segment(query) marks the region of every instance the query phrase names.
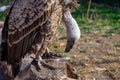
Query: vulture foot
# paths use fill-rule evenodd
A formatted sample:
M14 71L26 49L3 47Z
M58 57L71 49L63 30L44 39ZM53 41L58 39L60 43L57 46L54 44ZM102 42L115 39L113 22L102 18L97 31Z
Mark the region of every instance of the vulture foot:
M44 59L53 59L62 58L62 55L51 52L47 47L46 51L42 57Z
M36 67L37 65L39 68L39 70L43 68L44 67L54 70L56 69L56 68L50 65L45 61L43 60L41 56L38 56L34 61L38 62L37 63Z

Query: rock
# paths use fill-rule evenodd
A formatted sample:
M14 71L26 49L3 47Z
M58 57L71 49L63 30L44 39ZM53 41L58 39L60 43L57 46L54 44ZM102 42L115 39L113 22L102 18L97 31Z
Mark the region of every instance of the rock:
M6 62L1 62L0 60L0 80L11 80L13 78L12 73L12 71L10 70L12 70L9 64L8 66Z
M44 63L41 62L37 62L33 60L31 63L31 64L29 64L30 65L23 69L19 73L14 79L12 75L12 70L10 65L7 65L7 63L6 62L0 62L0 80L82 80L80 78L76 72L75 68L72 67L70 64L63 60L63 59L47 59L45 61L49 66L46 66ZM49 66L51 66L50 68Z
M68 80L78 80L80 78L76 72L75 67L74 69L71 65L61 58L57 59L47 59L43 60L45 61L45 63L41 61L42 62L38 62L33 60L31 63L32 64L27 65L29 66L21 70L20 72L15 79L16 80L34 80L32 79L37 80L65 80L63 79ZM28 58L27 56L26 58Z

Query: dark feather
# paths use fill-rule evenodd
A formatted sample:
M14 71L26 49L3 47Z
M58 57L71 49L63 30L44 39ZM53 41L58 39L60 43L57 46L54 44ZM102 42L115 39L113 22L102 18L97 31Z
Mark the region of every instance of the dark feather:
M12 6L8 15L6 18L4 26L2 33L2 60L8 60L6 61L10 64L12 64L13 70L13 71L17 69L18 71L18 67L16 67L16 63L17 65L21 59L31 48L33 46L41 41L43 37L42 36L40 32L40 31L43 26L47 21L51 14L53 9L52 10L52 6L55 4L51 1L53 0L26 0L28 1L22 0L15 0L13 5Z
M13 70L14 73L14 70L18 70L18 67L16 67L16 65L18 66L20 61L22 57L24 57L25 54L28 53L32 52L35 53L33 47L37 46L36 45L36 44L40 44L42 47L43 48L39 50L39 53L44 53L46 49L49 42L49 41L55 32L60 21L62 16L62 7L59 3L59 1L57 0L58 2L56 2L52 0L19 0L15 0L14 3L11 8L10 12L7 17L5 23L4 28L2 32L2 44L3 52L2 50L3 60L8 60L6 61L10 64L12 64Z

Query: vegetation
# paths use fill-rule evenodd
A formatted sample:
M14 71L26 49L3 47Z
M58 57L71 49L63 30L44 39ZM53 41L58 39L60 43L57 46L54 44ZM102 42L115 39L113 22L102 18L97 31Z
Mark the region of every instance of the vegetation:
M12 1L14 0L0 0L0 6L6 5ZM6 14L2 12L0 14L0 21L5 20L5 18Z
M14 0L0 0L0 6L5 5L6 5L12 1Z
M83 33L88 33L96 31L101 33L101 31L103 36L108 36L116 34L114 33L120 34L120 11L115 10L117 9L107 7L105 6L93 5L92 3L89 15L89 20L86 19L86 15L88 6L88 4L84 2L79 3L81 4L80 8L78 9L74 12L73 13L73 14L77 21Z
M120 9L120 4L119 6L120 2L120 0L91 0L94 2L107 5L115 7L119 7Z
M6 14L4 13L0 13L0 21L6 20L5 19Z

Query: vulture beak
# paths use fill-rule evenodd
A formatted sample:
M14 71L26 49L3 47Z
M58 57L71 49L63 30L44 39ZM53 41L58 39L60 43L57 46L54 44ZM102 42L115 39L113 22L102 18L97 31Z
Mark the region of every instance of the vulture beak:
M68 39L67 42L66 49L65 47L65 52L69 52L72 48L75 43L75 40L71 38L71 40Z
M65 26L67 30L67 43L66 47L65 52L69 52L72 48L74 46L75 42L79 40L80 36L80 30L78 25L74 18L72 16L69 10L65 10L63 13L63 18L62 18L65 24Z

